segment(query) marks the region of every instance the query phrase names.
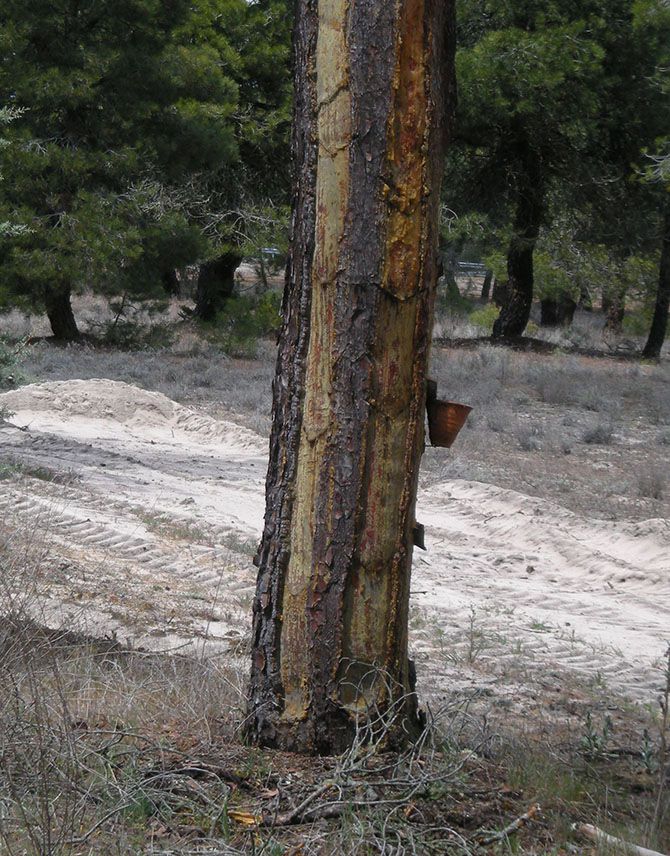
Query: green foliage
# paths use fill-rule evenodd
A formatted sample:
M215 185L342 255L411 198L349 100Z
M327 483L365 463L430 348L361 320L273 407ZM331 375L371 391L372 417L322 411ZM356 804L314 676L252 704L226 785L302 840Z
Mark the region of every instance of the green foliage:
M22 373L20 369L19 362L22 353L27 346L27 340L22 340L17 343L13 343L0 336L0 390L14 387L19 383L22 377Z
M245 244L256 231L252 217L270 191L287 195L287 132L290 118L289 21L284 1L207 0L194 6L183 0L100 0L84 5L57 0L45 7L39 0L7 0L0 16L0 103L13 103L12 147L0 152L0 168L7 178L0 190L0 222L7 241L0 249L1 303L42 308L51 296L89 287L109 295L129 292L136 300L159 295L164 274Z
M456 286L450 287L447 283L447 287L441 287L438 291L436 299L436 312L443 312L449 311L459 314L466 314L472 311L473 301L466 297L462 296Z
M620 260L647 253L658 244L659 194L637 180L646 151L652 153L646 160L648 176L663 184L670 112L667 69L670 62L670 11L664 0L559 0L550 4L512 0L457 0L459 38L456 63L459 100L454 138L448 154L444 188L445 200L460 240L479 242L481 257L499 256L503 247L525 245L532 252L540 239L533 261L536 296L578 295L608 283L604 271L599 279L587 276L599 266L597 260L582 267L577 262L592 253L583 246L601 246ZM506 265L487 262L499 279L506 279Z
M209 336L210 340L231 356L240 357L251 357L255 356L258 339L278 331L281 320L280 310L281 306L281 293L273 291L265 291L259 299L251 296L240 296L229 299L222 310L217 314L216 319L209 327L210 331Z
M495 321L499 313L499 307L492 303L488 303L483 307L471 312L468 317L468 321L470 324L484 328L487 332L491 332Z

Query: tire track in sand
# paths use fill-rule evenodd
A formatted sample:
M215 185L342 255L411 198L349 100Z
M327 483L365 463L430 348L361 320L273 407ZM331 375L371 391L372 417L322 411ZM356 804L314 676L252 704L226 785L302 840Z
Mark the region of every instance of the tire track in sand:
M88 621L101 631L160 647L206 636L235 646L248 632L255 573L248 554L262 527L267 442L238 425L213 419L180 406L160 395L117 382L98 380L34 385L0 396L0 403L15 411L14 426L0 426L3 459L22 463L25 475L0 483L0 509L27 533L40 526L49 531L49 549L56 558L43 584L42 608L69 621ZM496 680L567 670L590 680L603 680L640 698L652 698L661 679L655 665L670 631L670 527L667 521L617 522L585 520L552 503L480 483L450 481L419 492L417 517L426 525L427 554L416 550L413 577L411 639L421 683L445 686L467 679L472 661ZM29 477L39 467L57 474L61 485Z

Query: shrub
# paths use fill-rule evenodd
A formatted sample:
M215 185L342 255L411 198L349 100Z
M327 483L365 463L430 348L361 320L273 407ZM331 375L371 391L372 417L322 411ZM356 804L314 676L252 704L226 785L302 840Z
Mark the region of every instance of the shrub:
M494 303L490 303L485 306L470 313L468 317L469 323L483 328L492 333L494 323L498 316L499 312L499 308Z
M26 338L16 343L12 343L3 337L0 337L0 389L4 389L11 388L19 384L22 377L21 371L19 367L19 359L26 346Z
M600 445L608 445L612 443L614 431L612 423L608 422L599 422L586 430L582 438L583 442L587 444Z
M105 322L102 326L102 333L101 338L104 344L123 350L154 350L168 347L173 343L175 335L171 325L163 323L158 323L145 327L133 320L121 320L117 320Z
M660 500L664 498L667 487L665 473L657 469L649 468L645 468L638 473L638 489L640 496Z
M653 306L649 306L635 309L631 311L627 311L623 319L622 326L624 333L629 336L647 336L651 323Z
M211 343L218 345L227 355L239 357L253 357L256 353L258 340L278 330L281 319L280 310L281 296L278 292L267 291L259 298L248 296L241 296L229 299L214 321L209 327Z

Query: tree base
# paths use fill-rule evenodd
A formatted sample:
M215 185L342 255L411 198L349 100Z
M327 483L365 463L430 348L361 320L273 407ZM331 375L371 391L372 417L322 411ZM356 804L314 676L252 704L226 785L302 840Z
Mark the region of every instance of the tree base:
M378 708L377 704L371 704L372 716L366 715L365 711L354 712L342 707L330 706L328 710L299 719L292 719L284 715L266 715L260 710L254 711L246 723L245 732L246 739L255 745L303 754L316 755L338 755L354 747L374 746L380 751L398 750L420 736L426 725L425 712L419 708L417 695L412 693L394 701L390 701L386 709Z

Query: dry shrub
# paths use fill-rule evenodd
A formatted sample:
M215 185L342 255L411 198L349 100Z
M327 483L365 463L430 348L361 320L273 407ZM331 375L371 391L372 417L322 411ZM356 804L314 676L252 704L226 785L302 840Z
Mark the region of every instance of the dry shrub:
M29 541L23 541L8 519L0 525L0 851L8 856L108 852L109 840L118 839L118 853L130 852L129 841L143 834L149 818L175 816L179 811L202 815L212 811L212 793L218 793L225 803L226 786L218 782L209 796L167 793L151 772L161 759L196 744L207 745L226 734L231 738L241 718L242 676L234 668L216 661L127 649L112 639L94 639L69 628L48 629L41 620L40 579L50 561L48 538L37 528ZM95 844L104 831L107 843L97 852Z

